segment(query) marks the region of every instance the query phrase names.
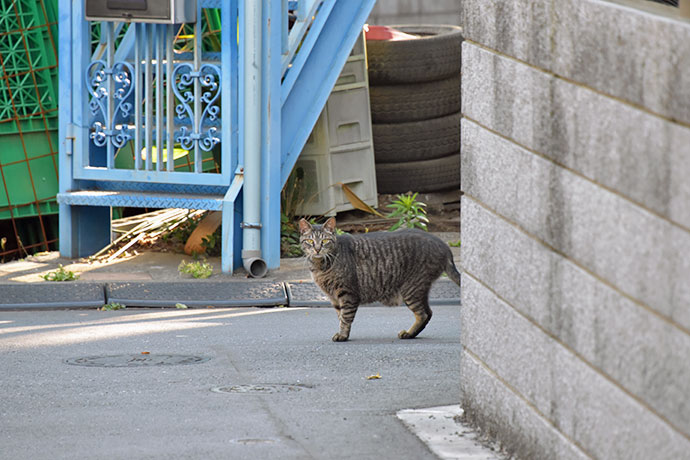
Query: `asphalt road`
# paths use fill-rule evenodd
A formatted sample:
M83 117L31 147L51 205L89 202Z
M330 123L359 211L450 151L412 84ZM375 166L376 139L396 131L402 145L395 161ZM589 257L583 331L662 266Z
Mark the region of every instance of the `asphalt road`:
M338 327L334 310L324 308L222 309L172 310L138 309L110 312L92 310L15 312L0 312L0 459L361 459L418 459L435 458L428 448L395 417L397 410L456 404L459 400L460 315L458 306L435 306L433 319L416 340L398 340L397 332L412 325L413 317L407 308L362 307L356 316L350 341L336 344L329 340ZM151 365L168 353L209 360L197 364ZM129 367L98 367L69 364L70 360L79 364L123 364ZM116 355L130 358L102 358Z

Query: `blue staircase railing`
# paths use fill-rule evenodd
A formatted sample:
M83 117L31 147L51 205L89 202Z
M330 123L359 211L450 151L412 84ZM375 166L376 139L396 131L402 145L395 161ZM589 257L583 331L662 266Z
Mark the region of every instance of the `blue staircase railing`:
M108 244L110 236L110 206L191 208L222 211L222 270L229 273L251 254L271 269L280 266L280 191L322 109L375 0L198 0L196 23L183 26L139 23L89 22L84 19L83 2L60 0L60 165L60 251L67 257L85 256ZM220 18L219 38L211 50L204 41L210 31L209 12ZM100 36L93 42L96 30Z

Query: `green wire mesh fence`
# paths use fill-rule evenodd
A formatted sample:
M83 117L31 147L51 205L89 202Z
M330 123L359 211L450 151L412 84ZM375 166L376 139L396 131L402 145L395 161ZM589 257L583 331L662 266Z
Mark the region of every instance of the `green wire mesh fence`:
M58 141L57 137L58 119L57 0L0 0L0 142L0 261L44 250L55 249L57 241L57 207L55 196L58 190Z

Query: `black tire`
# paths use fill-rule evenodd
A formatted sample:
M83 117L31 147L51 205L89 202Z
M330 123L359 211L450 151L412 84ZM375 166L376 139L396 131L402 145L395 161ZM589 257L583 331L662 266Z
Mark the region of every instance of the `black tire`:
M394 193L419 192L431 192L460 187L460 153L456 153L449 156L431 160L410 162L376 164L376 172L378 193L390 194Z
M372 119L372 123L398 123L423 120L442 117L460 111L461 107L460 100L460 89L461 79L459 74L444 80L406 85L374 86L370 87L370 100Z
M447 78L461 72L461 45L463 40L461 27L449 25L395 25L390 27L409 34L421 36L421 38L408 40L372 40L367 42L367 50L369 70L369 80L371 85L412 83L431 81Z
M428 160L445 156L460 150L460 123L461 113L457 112L448 116L413 122L386 124L372 124L375 159L376 163L386 163Z

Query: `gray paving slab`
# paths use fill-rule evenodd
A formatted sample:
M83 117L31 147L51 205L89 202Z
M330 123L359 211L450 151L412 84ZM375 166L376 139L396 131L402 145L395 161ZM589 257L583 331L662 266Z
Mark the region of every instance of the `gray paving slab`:
M121 303L127 306L148 307L174 307L178 302L191 307L203 307L272 306L287 305L288 300L283 283L268 281L248 280L244 281L206 282L198 281L168 282L144 282L108 283L106 287L107 302Z
M98 283L45 282L47 283L15 284L0 284L0 310L15 309L72 308L96 308L101 306L105 303L104 284Z
M289 305L295 307L330 307L331 305L329 298L321 290L315 283L306 281L299 281L297 282L286 282L285 285Z

